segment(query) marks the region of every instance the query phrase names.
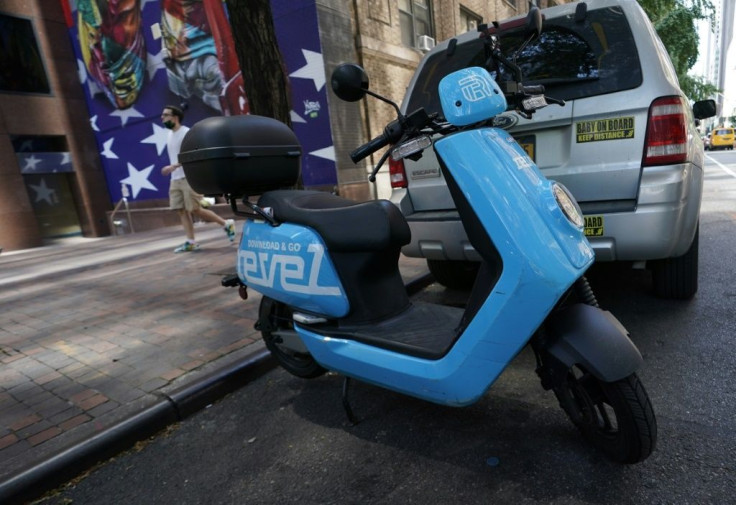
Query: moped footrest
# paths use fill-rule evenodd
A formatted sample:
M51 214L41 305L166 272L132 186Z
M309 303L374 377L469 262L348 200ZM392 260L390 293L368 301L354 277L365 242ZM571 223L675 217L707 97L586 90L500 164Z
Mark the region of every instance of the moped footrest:
M222 287L238 287L241 283L239 278L237 274L229 274L222 277L221 282Z

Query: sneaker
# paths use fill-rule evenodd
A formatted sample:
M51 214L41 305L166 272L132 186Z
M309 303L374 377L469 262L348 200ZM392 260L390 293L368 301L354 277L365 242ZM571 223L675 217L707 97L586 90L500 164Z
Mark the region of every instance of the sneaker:
M174 250L175 253L188 252L198 251L200 249L200 245L197 243L185 242L185 243L178 247Z
M230 242L233 242L235 238L236 233L235 230L234 222L232 219L228 219L224 228L224 230L226 233Z

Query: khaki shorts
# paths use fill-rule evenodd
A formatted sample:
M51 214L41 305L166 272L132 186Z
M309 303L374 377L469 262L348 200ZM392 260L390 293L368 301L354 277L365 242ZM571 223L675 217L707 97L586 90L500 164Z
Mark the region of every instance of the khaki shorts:
M184 178L172 180L170 182L169 196L170 200L170 208L176 210L181 209L185 209L190 212L200 208L199 201L202 197L192 189Z

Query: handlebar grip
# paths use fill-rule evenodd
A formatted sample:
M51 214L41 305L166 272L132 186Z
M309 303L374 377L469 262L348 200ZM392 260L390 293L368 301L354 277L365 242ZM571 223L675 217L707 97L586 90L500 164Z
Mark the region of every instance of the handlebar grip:
M360 161L376 151L389 144L389 139L384 133L356 149L350 155L351 160L355 163Z

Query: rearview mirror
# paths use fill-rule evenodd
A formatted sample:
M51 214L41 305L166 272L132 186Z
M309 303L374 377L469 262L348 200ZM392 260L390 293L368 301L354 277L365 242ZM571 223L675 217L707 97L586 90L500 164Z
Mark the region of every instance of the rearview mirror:
M364 97L369 87L369 80L367 75L363 68L355 64L348 63L344 63L335 68L331 77L331 85L334 93L342 100L350 102L358 101Z
M704 119L715 116L717 111L715 101L711 99L699 101L694 103L693 108L693 114L696 119Z
M531 39L535 39L539 37L542 31L543 24L541 11L536 7L532 7L529 11L527 17L527 21L526 28L527 34Z

